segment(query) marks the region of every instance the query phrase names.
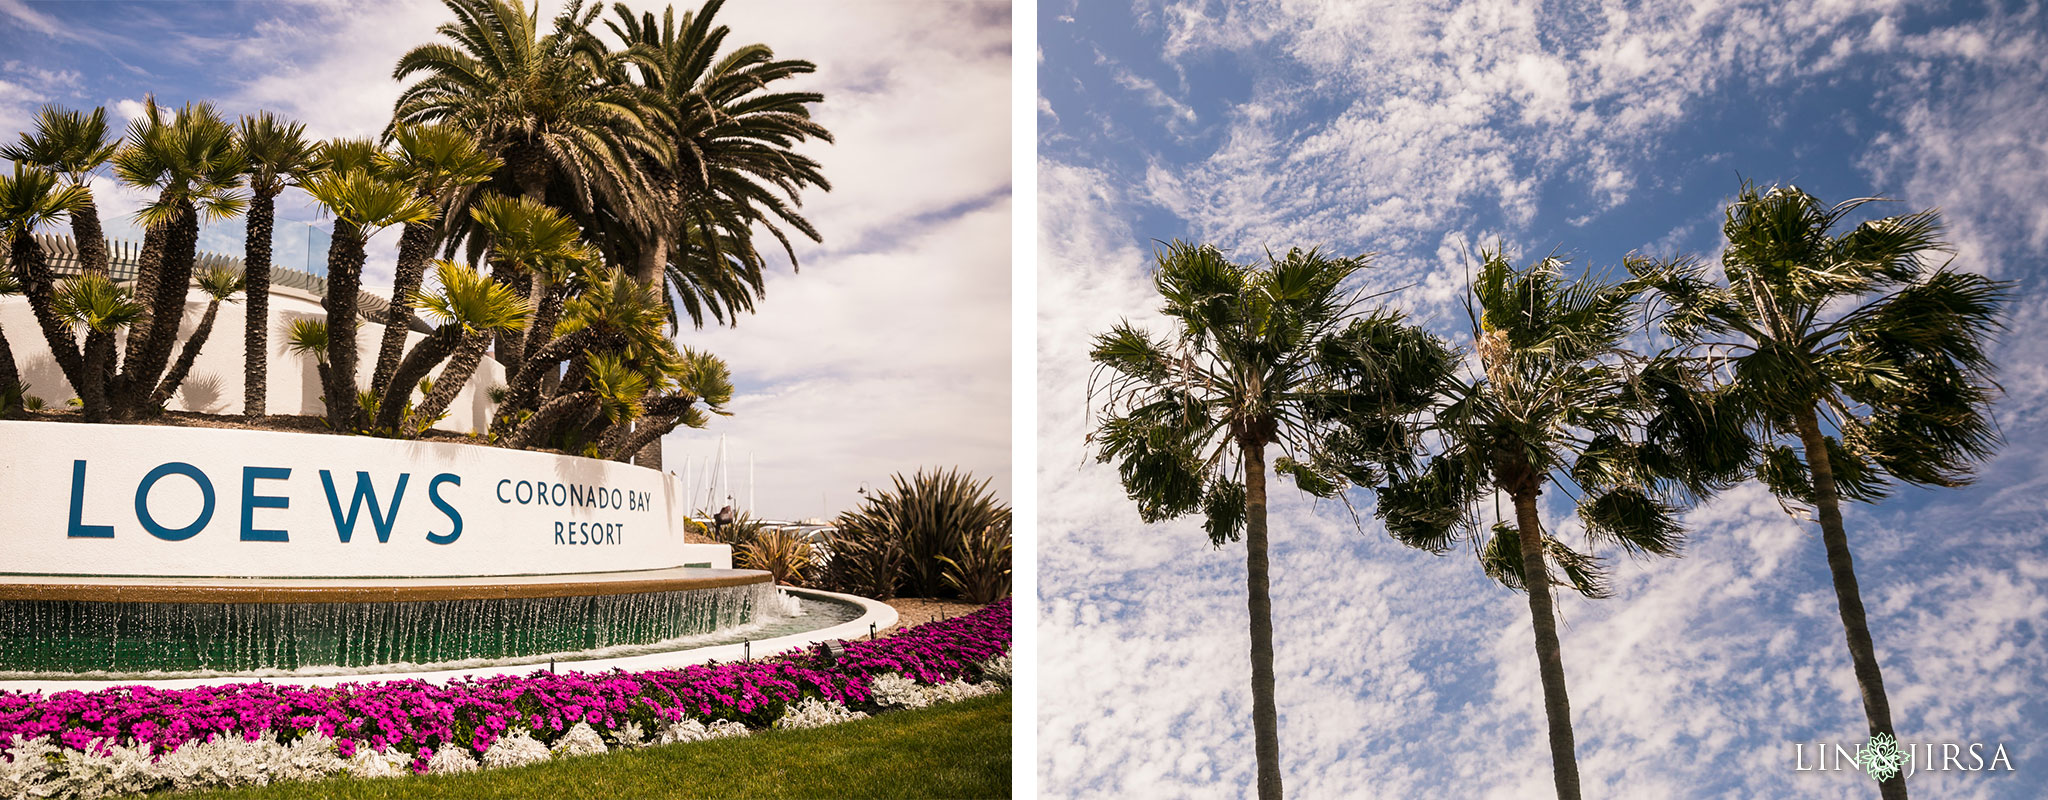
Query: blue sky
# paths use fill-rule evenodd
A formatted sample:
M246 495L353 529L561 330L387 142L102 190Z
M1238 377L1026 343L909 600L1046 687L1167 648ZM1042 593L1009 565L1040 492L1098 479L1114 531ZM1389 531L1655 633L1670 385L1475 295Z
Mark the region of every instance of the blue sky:
M759 41L820 66L801 86L827 95L816 115L838 141L803 148L822 162L835 190L805 194L802 209L824 235L823 244L800 244L801 275L778 263L767 279L767 298L733 329L684 330L678 341L721 355L733 367L738 393L730 406L736 416L668 436L668 467L680 473L689 462L700 476L725 434L733 495L744 510L749 498L748 457L754 460L757 513L780 518L828 515L853 504L860 484L886 485L891 473L957 465L1009 495L1010 56L1008 3L911 0L863 7L856 15L824 0L731 3L719 14L738 44ZM167 104L210 99L231 115L265 108L303 122L315 137L370 136L382 131L399 90L390 72L402 52L435 38L434 27L453 18L438 2L47 2L0 0L0 135L11 140L43 103L105 108L122 125L149 92ZM302 193L280 197L281 263L304 260L304 223L328 227ZM147 198L102 176L93 187L112 236L140 238L129 217ZM364 282L374 291L389 284L398 233L387 232L373 239ZM202 248L241 253L240 219L204 230ZM669 4L642 0L631 7L658 11ZM543 2L543 16L553 16L562 3Z
M1848 526L1897 723L1905 741L2005 743L2016 772L1919 774L1910 783L1921 796L2031 798L2048 770L2048 492L2048 209L2048 18L2022 4L1524 3L1050 2L1038 7L1040 658L1039 788L1051 796L1238 797L1252 784L1242 547L1208 548L1195 520L1148 526L1084 447L1087 338L1123 317L1163 330L1146 277L1154 239L1211 241L1246 256L1296 246L1381 254L1365 285L1458 342L1465 252L1498 239L1523 255L1560 251L1580 267L1611 268L1627 253L1717 255L1721 213L1743 179L1795 183L1829 201L1874 194L1898 199L1883 214L1942 207L1959 267L2019 284L1996 356L2006 392L1995 410L2009 443L1967 490L1914 491L1848 512ZM1860 741L1863 721L1817 533L1748 484L1692 512L1685 558L1616 562L1617 598L1560 603L1564 655L1588 797L1867 797L1875 791L1860 774L1795 772L1794 742ZM1530 797L1549 793L1549 761L1525 600L1485 581L1467 553L1436 558L1395 545L1378 525L1281 489L1274 498L1275 590L1282 753L1289 791L1297 796ZM1545 518L1569 529L1569 508L1554 502Z

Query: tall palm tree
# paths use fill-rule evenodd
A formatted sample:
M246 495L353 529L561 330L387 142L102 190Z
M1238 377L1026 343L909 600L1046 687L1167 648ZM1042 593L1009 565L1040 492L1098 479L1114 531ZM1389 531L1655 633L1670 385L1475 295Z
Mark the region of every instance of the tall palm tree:
M270 292L276 197L287 187L296 185L319 168L318 143L305 137L303 124L284 120L267 111L241 118L237 128L237 142L246 160L247 177L251 194L246 227L244 269L247 302L245 331L244 416L261 417L267 413L269 330L268 296Z
M505 160L500 179L510 194L588 212L600 197L618 209L636 208L642 195L632 144L646 129L641 90L605 81L617 58L588 30L603 8L572 0L543 35L536 8L528 9L521 0L442 0L457 19L436 29L446 41L418 46L402 56L392 75L398 81L417 78L399 97L394 110L394 124L440 122L468 131L486 151Z
M629 247L636 277L651 281L661 275L698 326L707 314L721 321L751 307L760 290L761 255L751 242L756 224L780 241L794 268L798 263L784 225L817 242L820 233L797 211L804 187L831 188L817 162L794 148L811 138L832 142L831 133L810 117L810 106L823 101L817 92L769 91L775 83L816 71L811 61L777 58L767 45L751 44L720 54L730 28L712 23L723 2L714 0L677 20L671 7L658 21L651 11L637 17L620 4L606 26L628 46L626 54L648 95L650 129L642 159L651 201L661 212L646 218L653 225L626 225L625 235L608 238Z
M1828 206L1797 187L1760 188L1746 183L1725 216L1724 285L1713 280L1701 264L1690 262L1643 270L1643 276L1670 306L1664 332L1731 363L1731 394L1746 406L1764 442L1757 474L1780 498L1815 510L1870 734L1897 737L1840 509L1842 499L1874 501L1886 495L1888 478L1917 485L1952 487L1969 483L1973 464L1991 454L2000 440L1986 412L1996 386L1985 346L2008 299L2011 285L1934 264L1945 247L1938 213L1930 210L1871 220L1839 234L1833 231L1873 197ZM1902 772L1879 784L1885 799L1907 797Z
M405 419L399 434L407 438L415 438L440 418L474 373L495 332L518 329L526 324L533 310L526 300L502 284L459 264L443 260L435 263L436 289L417 297L421 309L444 322L443 327L459 333L459 339L449 360L417 407ZM401 388L394 381L393 392Z
M1333 258L1297 249L1257 267L1233 264L1215 247L1175 242L1158 253L1154 282L1176 331L1164 341L1125 323L1096 338L1091 355L1103 380L1090 391L1104 401L1094 440L1100 462L1117 461L1123 486L1147 523L1203 512L1210 542L1219 547L1242 536L1246 542L1257 785L1261 799L1281 797L1267 537L1267 448L1276 444L1283 453L1269 467L1312 495L1337 498L1347 486L1371 486L1381 477L1375 466L1401 445L1394 421L1423 404L1452 359L1443 343L1388 312L1361 313L1362 297L1342 285L1368 263L1365 258Z
M305 190L336 216L329 252L327 290L322 302L327 313L328 385L323 387L329 422L335 430L354 431L359 427L356 373L359 294L367 240L387 226L425 222L433 217L434 206L405 185L379 179L365 169L328 170L305 181Z
M207 103L189 103L169 116L149 97L142 117L131 122L122 148L112 158L117 177L128 185L156 189L158 197L137 213L146 230L134 292L146 312L130 326L121 374L115 377L109 394L113 413L122 419L153 413L158 409L147 402L171 357L195 265L200 217L221 220L243 212L247 200L239 193L246 162L232 126Z
M401 235L391 295L371 385L372 395L383 396L398 365L412 318L412 299L421 285L429 258L442 237L449 211L470 188L487 180L504 162L481 151L473 137L456 128L443 125L399 125L391 131L393 149L378 155L380 176L412 187L418 196L434 205L443 224L407 223Z
M1576 497L1589 544L1610 543L1634 555L1675 556L1684 538L1675 516L1682 505L1731 479L1748 462L1740 415L1718 412L1693 363L1669 357L1646 358L1624 349L1624 340L1638 329L1640 285L1606 282L1590 276L1567 283L1559 258L1544 258L1519 271L1498 252L1481 254L1482 264L1469 301L1481 374L1467 380L1447 375L1436 401L1409 431L1436 451L1420 462L1396 463L1377 506L1391 536L1405 544L1439 554L1469 540L1489 577L1527 594L1558 797L1580 797L1573 729L1551 587L1560 584L1592 599L1610 595L1600 560L1544 532L1538 500L1548 484ZM1479 511L1497 491L1510 497L1515 517L1480 533Z
M21 132L19 144L0 149L0 156L20 164L41 168L63 175L75 186L86 186L94 174L112 158L119 145L119 138L111 134L103 107L83 112L47 106L38 112L34 122L36 133ZM83 271L104 274L109 270L108 250L96 204L88 190L71 213L72 229Z

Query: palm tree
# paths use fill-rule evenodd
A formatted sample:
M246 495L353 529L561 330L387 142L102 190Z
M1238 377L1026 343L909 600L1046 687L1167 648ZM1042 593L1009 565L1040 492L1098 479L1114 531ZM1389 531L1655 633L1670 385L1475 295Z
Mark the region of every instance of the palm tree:
M359 291L367 240L385 226L425 222L433 217L435 207L402 184L381 180L363 169L352 168L341 171L327 171L305 180L305 190L336 216L328 260L328 280L323 306L327 311L328 384L323 387L329 422L335 430L354 431L359 427L356 374Z
M1124 322L1096 339L1090 356L1107 380L1090 390L1105 400L1094 440L1100 462L1118 461L1122 484L1147 523L1203 512L1212 545L1243 537L1246 543L1257 786L1261 799L1281 797L1268 566L1266 449L1277 444L1283 453L1270 467L1316 497L1339 497L1346 486L1370 486L1380 477L1374 465L1400 443L1392 421L1426 402L1439 374L1449 369L1451 353L1442 343L1390 313L1360 314L1361 297L1340 287L1368 263L1365 258L1332 258L1298 248L1261 266L1234 265L1218 249L1175 241L1158 254L1154 282L1177 332L1164 342Z
M436 290L416 297L421 309L443 321L443 327L459 333L459 341L447 363L417 407L407 416L399 433L406 438L415 438L443 416L447 408L472 376L490 342L493 333L520 328L526 324L532 312L530 305L509 288L462 265L443 260L435 263ZM392 392L407 387L394 381ZM393 405L388 397L385 406Z
M518 441L572 444L595 441L605 433L606 420L596 431L585 426L594 422L583 415L567 415L570 409L592 412L596 408L586 403L561 407L559 413L543 415L549 404L586 387L591 377L592 359L599 355L614 357L649 376L645 384L661 390L678 355L664 331L664 307L653 285L635 280L623 270L610 268L588 277L589 287L565 305L553 339L538 348L510 386L493 425L493 434ZM540 377L560 370L563 375L553 394L543 397ZM535 423L522 417L529 408L547 424Z
M246 159L246 171L251 193L246 226L244 270L248 306L244 334L245 366L244 415L252 418L266 415L269 342L268 296L270 290L276 197L287 187L297 185L319 167L317 144L304 136L304 124L286 121L267 111L241 118L237 130L238 145Z
M626 55L649 94L650 129L642 159L652 203L660 212L643 219L625 219L624 235L606 238L629 247L636 277L651 281L661 274L696 325L708 314L722 322L742 310L751 310L760 290L761 253L751 244L755 224L779 240L793 267L799 264L783 225L817 242L820 233L798 211L801 190L812 185L830 191L817 161L793 149L811 138L832 142L831 132L811 119L809 107L824 99L814 92L770 92L771 84L816 71L811 61L777 58L766 44L746 45L720 55L730 28L711 24L724 2L714 0L677 20L670 8L658 22L652 12L636 17L621 4L606 25L628 48Z
M556 261L581 256L581 230L572 219L536 200L492 194L478 198L471 206L471 214L489 244L494 279L511 287L525 287L529 305L547 316L560 307L562 286L555 271L548 268ZM525 362L527 334L519 329L498 334L498 360L506 367L508 380L516 380ZM552 326L552 316L544 320ZM536 332L543 339L547 333Z
M572 0L543 35L536 8L528 10L521 0L442 0L457 19L436 29L447 41L421 45L404 54L394 71L394 80L419 79L403 91L394 108L394 124L440 122L468 131L486 151L505 160L499 177L512 194L589 212L599 196L619 209L636 207L641 194L631 143L646 130L641 91L605 81L617 59L588 29L603 8ZM551 189L566 195L549 197Z
M55 313L86 333L81 373L87 378L82 385L74 385L88 421L100 421L107 405L107 377L111 371L115 337L120 328L133 324L146 310L134 300L126 288L118 286L105 274L88 272L59 283L52 302Z
M1973 463L1991 455L2000 439L1986 412L1996 385L1984 347L2009 296L2009 284L1931 264L1945 246L1938 212L1930 210L1867 221L1839 235L1831 232L1873 197L1828 206L1796 187L1759 188L1747 183L1725 217L1724 286L1712 280L1702 265L1690 261L1641 271L1671 309L1664 332L1729 362L1733 396L1745 405L1763 442L1758 475L1781 499L1813 508L1818 522L1870 734L1897 737L1840 510L1842 499L1876 501L1888 493L1887 478L1925 486L1959 486L1970 482ZM1885 799L1907 797L1902 772L1879 784Z
M17 145L0 149L0 158L62 174L75 186L85 187L94 173L111 159L119 144L118 137L111 136L103 107L87 113L46 106L35 117L35 135L23 132ZM72 230L83 272L105 274L109 268L108 250L97 208L88 190L71 213Z
M245 288L245 277L230 270L215 267L199 277L197 284L210 299L200 322L186 342L178 358L149 398L151 405L161 408L167 403L189 373L200 351L209 337L222 302L231 302L230 297Z
M1487 575L1528 596L1558 797L1579 798L1580 790L1570 709L1550 587L1561 584L1589 598L1609 597L1604 566L1595 557L1543 532L1538 499L1549 484L1576 498L1589 543L1611 543L1634 555L1675 556L1684 538L1675 516L1684 500L1696 499L1728 480L1746 463L1748 448L1737 414L1718 413L1693 363L1668 357L1647 358L1625 350L1622 342L1635 331L1641 287L1631 282L1607 283L1590 276L1566 283L1559 258L1545 258L1520 271L1498 252L1486 253L1469 302L1481 374L1467 381L1446 375L1438 401L1414 422L1409 433L1437 447L1423 463L1395 463L1376 510L1398 542L1439 554L1470 540ZM1497 491L1510 497L1515 517L1480 536L1477 513Z
M702 428L710 421L706 413L724 416L731 414L724 407L733 394L729 368L723 361L710 353L684 347L673 352L673 358L662 358L654 390L639 400L640 412L630 426L616 424L598 444L604 458L623 462L641 454L650 444L680 426Z
M146 229L134 294L146 312L130 326L121 374L114 378L109 395L113 413L124 419L158 411L148 402L170 358L183 312L195 262L200 218L225 219L244 211L246 200L239 192L246 163L232 125L222 119L209 103L189 103L167 118L152 97L146 99L144 116L131 122L124 145L112 158L116 176L129 185L157 189L157 198L137 214Z
M57 281L41 246L34 236L35 230L73 212L83 204L89 192L74 183L61 186L56 174L16 163L11 176L0 175L0 233L7 237L14 282L27 300L54 360L83 401L89 399L83 411L89 420L97 421L105 417L105 377L97 371L89 372L71 321L61 314L55 304Z
M378 156L380 176L412 187L418 196L434 205L444 224L408 223L401 234L391 296L371 385L372 395L384 396L398 365L412 317L412 299L421 285L428 260L441 239L448 211L471 186L487 181L503 162L482 152L473 138L461 130L442 125L397 125L392 131L393 149Z

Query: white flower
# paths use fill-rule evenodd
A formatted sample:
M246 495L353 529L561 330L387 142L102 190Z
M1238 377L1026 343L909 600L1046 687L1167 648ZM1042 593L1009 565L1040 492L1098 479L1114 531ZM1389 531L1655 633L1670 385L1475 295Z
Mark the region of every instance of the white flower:
M64 750L60 770L40 791L54 796L91 797L113 794L134 794L154 788L163 781L155 775L154 763L147 745L137 747L109 745L104 753L93 752L107 741L97 741L84 752Z
M483 765L488 768L513 767L547 760L551 755L547 746L534 738L524 728L516 728L493 742L482 758Z
M563 756L578 756L604 754L608 749L600 736L588 723L580 722L574 726L551 748L555 754Z
M1011 683L1013 674L1011 657L1008 653L990 659L981 664L981 672L988 681L1007 685Z
M931 703L949 703L1001 692L1002 686L992 682L977 684L957 680L934 686L925 688L925 695Z
M380 751L363 747L358 749L348 763L348 772L355 777L396 777L410 773L413 758L390 748Z
M457 774L477 771L479 767L475 758L464 748L450 742L442 745L431 757L428 762L428 772L436 774Z
M53 782L59 779L61 761L56 759L63 749L44 736L24 741L17 735L11 735L5 760L0 760L0 797L15 798L46 797L57 791Z
M316 780L343 772L348 768L349 762L341 758L338 754L334 740L316 731L307 733L286 746L279 746L280 754L273 767L272 776L274 780Z
M187 743L158 759L156 769L159 776L168 780L172 788L179 791L208 787L265 785L270 782L272 769L282 752L283 747L269 740L251 741L232 735L218 737L199 743Z
M922 708L930 704L930 700L923 686L908 678L896 673L889 673L874 678L870 685L870 691L873 701L884 707Z
M787 711L775 724L777 729L795 729L814 728L867 717L865 713L851 710L841 703L813 698L807 698Z

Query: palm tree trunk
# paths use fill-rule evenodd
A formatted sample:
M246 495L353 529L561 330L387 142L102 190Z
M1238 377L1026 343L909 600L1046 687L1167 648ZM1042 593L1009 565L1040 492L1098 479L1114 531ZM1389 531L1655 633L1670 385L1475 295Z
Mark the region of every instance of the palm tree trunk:
M435 423L471 378L490 343L491 337L486 331L466 334L460 346L433 383L432 390L425 396L406 422L401 435L406 438L416 438Z
M535 312L531 319L525 335L524 349L516 363L507 368L522 373L531 366L530 362L554 339L554 331L564 306L566 291L564 287L537 278L535 282L539 290L534 306ZM508 378L517 377L508 373Z
M514 429L515 416L520 412L532 410L540 406L541 386L544 376L558 373L557 366L572 355L587 338L587 334L579 331L554 340L534 351L516 372L512 372L504 399L497 407L491 429L494 436L509 436Z
M154 302L170 223L148 227L145 231L138 257L131 298L143 309L141 315L130 325L124 347L128 361L133 361L142 353L151 327ZM124 375L116 378L109 388L117 392L124 388L127 382Z
M1260 800L1279 800L1283 796L1278 743L1275 686L1273 631L1270 596L1265 462L1262 444L1242 443L1246 486L1246 512L1247 578L1252 676L1251 687L1257 768L1257 789Z
M82 373L86 378L83 386L74 386L80 399L84 418L89 422L105 421L108 408L109 377L115 370L113 363L117 334L115 330L88 331L85 341Z
M663 443L662 435L675 427L675 423L671 422L666 429L651 436L645 444L632 453L632 464L659 471L663 469ZM636 438L640 433L636 430Z
M247 217L244 269L245 291L247 305L244 338L245 362L244 417L261 417L267 414L267 380L269 315L268 302L271 280L275 193L257 192L252 198Z
M119 389L110 397L113 414L120 420L152 415L156 409L147 403L170 359L183 315L196 256L198 229L197 211L189 201L181 201L177 219L165 226L152 300L148 303L150 327L139 352L131 348L125 367L126 376Z
M585 390L560 395L538 409L510 436L509 447L530 448L546 440L547 434L553 430L564 416L571 411L593 406L599 401L595 391Z
M356 395L358 308L361 272L365 258L365 240L359 228L345 220L336 219L329 254L329 276L323 306L327 312L329 386L325 387L325 403L329 421L336 432L353 433L358 427L358 407Z
M400 362L412 317L413 295L422 285L425 268L433 249L435 229L433 223L412 223L405 225L400 241L389 307L384 322L384 328L371 384L372 395L384 397Z
M5 335L4 330L0 330L0 392L5 392L11 389L20 387L25 395L26 387L21 387L18 368L12 353L10 345Z
M519 359L526 349L524 329L499 331L495 335L495 356L511 378L518 367ZM530 292L532 276L517 266L501 260L494 259L491 276L494 281L522 295L526 295Z
M44 336L46 345L75 392L90 381L84 373L83 358L71 323L57 314L54 305L55 280L39 242L27 231L13 237L9 258L17 279Z
M221 300L215 299L210 302L198 326L185 343L179 357L149 398L149 407L162 408L187 376L205 342L209 338Z
M460 326L451 324L441 326L411 349L395 370L384 393L379 396L378 413L372 424L376 429L395 432L403 419L406 407L417 384L431 372L433 368L449 357L461 343L463 335Z
M1537 506L1538 491L1513 491L1523 563L1523 584L1529 599L1552 755L1554 784L1560 800L1578 800L1580 793L1569 702L1561 656L1561 644L1557 633L1543 540Z
M87 191L80 206L71 213L71 225L82 271L87 274L108 275L110 265L108 246L95 202L91 194Z
M1796 422L1811 474L1820 527L1856 680L1861 694L1871 736L1882 733L1896 737L1888 701L1867 620L1840 511L1840 500L1824 438L1815 411L1809 408L1799 415ZM1906 800L1905 772L1901 771L1880 785L1881 796L1886 800Z

